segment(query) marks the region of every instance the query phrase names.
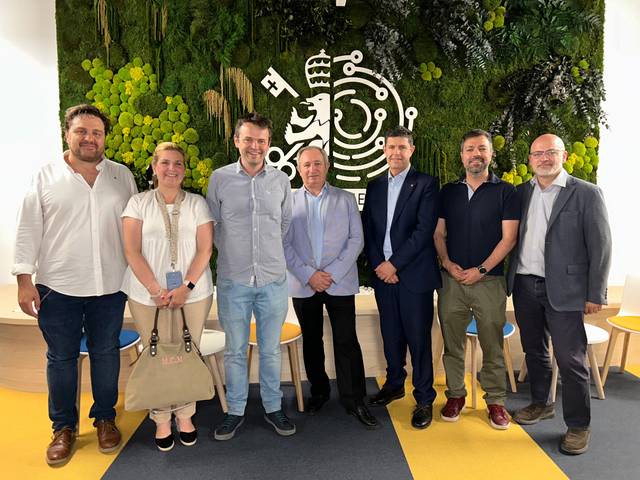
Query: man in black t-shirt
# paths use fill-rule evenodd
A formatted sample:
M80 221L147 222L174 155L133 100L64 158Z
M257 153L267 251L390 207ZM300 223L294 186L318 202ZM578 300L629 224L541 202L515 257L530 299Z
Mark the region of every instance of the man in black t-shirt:
M472 130L463 136L461 147L461 159L466 172L462 178L444 186L440 194L440 211L434 239L443 270L443 287L438 290L438 311L445 345L444 362L447 380L447 402L441 413L442 420L456 422L465 405L466 390L464 381L466 330L472 318L476 321L479 341L483 352L483 363L480 379L485 395L491 426L497 429L508 429L510 418L504 407L506 383L503 349L503 329L505 324L506 292L503 268L503 260L516 243L520 212L513 186L497 178L489 169L493 154L491 135L483 130Z

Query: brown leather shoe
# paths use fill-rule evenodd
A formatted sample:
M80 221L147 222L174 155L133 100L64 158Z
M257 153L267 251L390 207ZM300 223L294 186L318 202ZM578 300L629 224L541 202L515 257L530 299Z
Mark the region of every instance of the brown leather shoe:
M76 438L76 434L74 430L69 427L65 427L53 433L53 438L47 449L46 456L46 460L49 465L61 465L67 462L71 457L73 452L73 448Z
M531 404L515 412L513 418L516 423L523 425L530 425L535 424L542 420L546 419L553 418L555 414L554 405Z
M95 420L94 425L97 429L97 434L100 453L109 453L115 451L119 446L121 442L121 434L115 424L115 420Z
M565 435L562 439L560 446L560 452L570 455L578 455L587 451L589 445L590 435L590 430L587 428L575 428L569 427Z

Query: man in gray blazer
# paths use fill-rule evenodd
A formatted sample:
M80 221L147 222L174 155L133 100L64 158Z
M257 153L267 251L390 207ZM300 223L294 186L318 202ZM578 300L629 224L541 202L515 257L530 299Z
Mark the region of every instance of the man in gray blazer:
M529 162L535 175L531 181L517 187L522 209L518 244L513 252L508 275L508 289L513 292L513 301L530 380L532 403L514 414L513 420L521 424L533 424L555 415L554 406L548 402L551 379L551 361L548 349L548 335L552 338L555 356L563 382L562 402L564 419L568 429L560 444L562 453L574 455L584 453L588 448L590 436L590 398L589 371L586 365L587 340L583 320L584 315L598 312L606 302L607 282L610 263L611 239L606 209L601 190L596 186L571 176L562 168L567 156L562 140L555 135L546 134L537 138L531 145Z
M292 221L284 241L284 249L288 272L289 289L295 311L301 325L303 337L303 354L306 372L311 385L311 396L306 406L306 411L314 415L329 398L330 386L324 363L323 327L324 323L323 306L327 308L332 329L337 382L341 402L349 414L353 415L369 429L379 428L379 424L365 406L363 400L366 394L363 359L355 328L355 294L360 290L356 262L363 247L363 234L360 216L354 196L350 193L331 186L326 180L329 163L326 152L322 148L311 146L300 149L297 156L297 167L304 185L293 194L293 206Z

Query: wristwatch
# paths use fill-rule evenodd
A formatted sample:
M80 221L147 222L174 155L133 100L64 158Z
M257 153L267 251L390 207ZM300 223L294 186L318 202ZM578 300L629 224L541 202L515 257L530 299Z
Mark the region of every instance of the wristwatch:
M193 290L195 288L195 284L190 281L186 280L185 280L184 284L189 290Z
M476 267L482 275L486 275L487 271L487 269L482 265L480 265Z

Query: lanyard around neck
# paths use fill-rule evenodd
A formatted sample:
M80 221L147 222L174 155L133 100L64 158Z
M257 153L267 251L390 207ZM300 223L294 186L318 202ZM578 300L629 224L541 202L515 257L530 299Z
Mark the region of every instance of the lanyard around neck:
M173 209L170 216L167 209L167 205L161 193L156 188L155 193L155 197L159 205L164 223L167 240L169 241L170 249L170 259L172 268L174 271L177 260L178 227L179 223L180 208L185 196L185 192L181 189L175 199Z

